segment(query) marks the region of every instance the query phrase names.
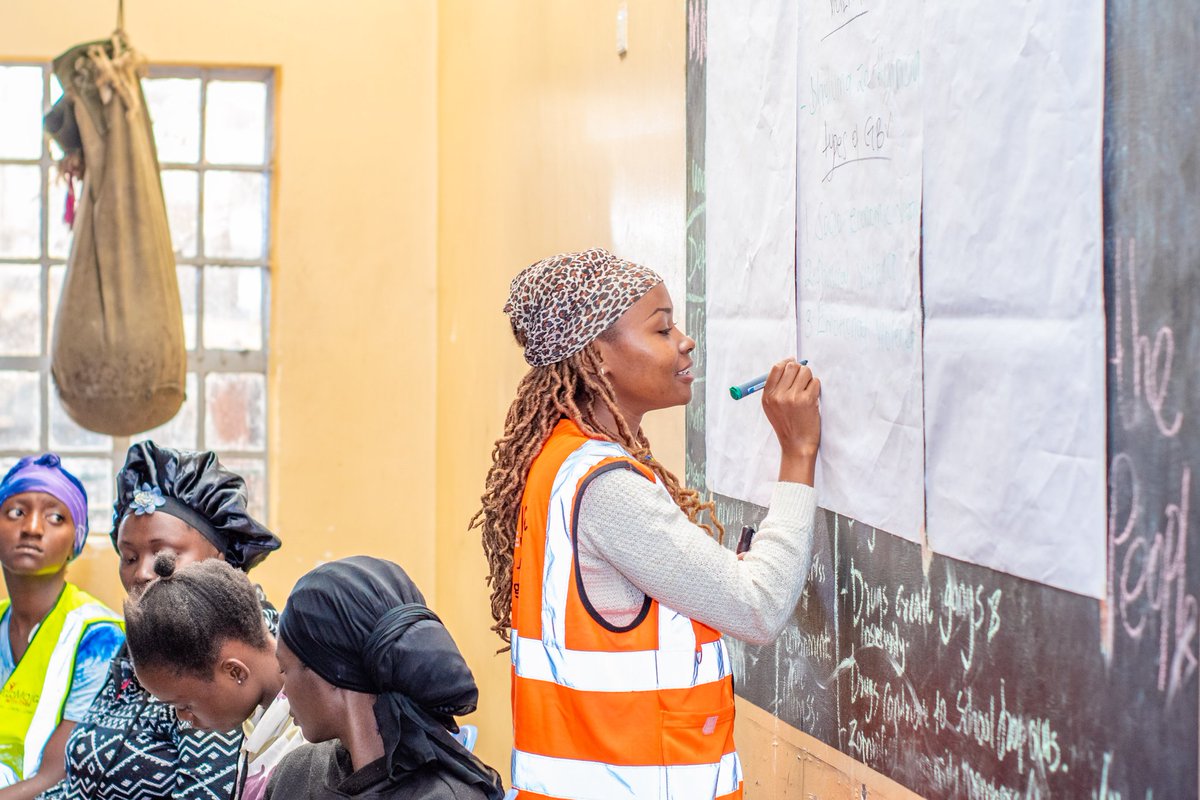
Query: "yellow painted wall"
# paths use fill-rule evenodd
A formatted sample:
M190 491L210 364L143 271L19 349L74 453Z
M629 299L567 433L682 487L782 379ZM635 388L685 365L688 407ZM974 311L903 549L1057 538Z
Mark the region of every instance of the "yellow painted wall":
M508 658L494 654L501 641L491 633L486 568L477 533L465 525L478 506L491 451L525 366L502 311L509 280L525 265L556 252L603 246L664 272L680 309L684 255L684 17L681 4L648 0L629 2L629 50L622 60L615 49L616 2L449 0L439 4L439 227L437 492L439 613L447 620L476 671L482 693L479 752L492 764L507 765L510 734ZM683 413L662 413L646 422L656 453L673 469L682 470Z
M279 68L277 170L270 347L270 514L286 546L254 573L280 604L294 579L319 561L363 551L393 559L407 567L454 634L481 684L479 755L507 775L510 733L508 661L491 631L483 552L467 522L477 508L491 449L524 366L501 311L510 277L528 263L560 250L604 246L663 272L683 320L685 23L683 2L629 0L629 53L621 59L615 49L616 0L363 0L337 5L301 0L127 1L127 27L134 43L156 62L267 65ZM851 797L865 784L873 797L909 800L914 796L748 704L740 703L738 741L748 763L748 798ZM112 3L78 0L46 3L0 0L0 55L39 60L112 29ZM73 578L118 606L122 596L111 549L94 546L72 569ZM647 418L647 431L661 461L683 472L683 414L679 410Z

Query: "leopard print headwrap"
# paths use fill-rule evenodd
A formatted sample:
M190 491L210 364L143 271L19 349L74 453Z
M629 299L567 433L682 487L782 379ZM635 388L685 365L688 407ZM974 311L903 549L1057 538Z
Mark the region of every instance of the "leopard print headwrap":
M604 249L592 249L583 252L559 254L538 262L526 268L513 279L504 311L525 339L525 361L535 367L556 363L580 351L618 320L622 315L652 288L662 282L662 278L650 269L616 257Z

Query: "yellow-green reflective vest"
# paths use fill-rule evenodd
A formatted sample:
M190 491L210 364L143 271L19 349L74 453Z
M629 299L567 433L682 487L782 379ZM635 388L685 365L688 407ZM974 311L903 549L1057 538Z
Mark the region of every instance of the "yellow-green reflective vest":
M61 722L74 677L77 651L84 634L92 625L100 623L121 623L120 617L93 597L72 584L67 583L55 606L39 626L14 671L0 691L0 788L28 778L37 773L46 743ZM0 601L0 619L7 610L10 600ZM0 635L9 636L8 630L0 630Z

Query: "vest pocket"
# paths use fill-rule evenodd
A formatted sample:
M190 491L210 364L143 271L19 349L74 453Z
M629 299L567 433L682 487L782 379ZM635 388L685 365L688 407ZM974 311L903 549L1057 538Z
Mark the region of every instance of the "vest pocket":
M727 753L733 751L732 737L735 706L731 704L709 712L695 711L661 711L663 765L716 764Z

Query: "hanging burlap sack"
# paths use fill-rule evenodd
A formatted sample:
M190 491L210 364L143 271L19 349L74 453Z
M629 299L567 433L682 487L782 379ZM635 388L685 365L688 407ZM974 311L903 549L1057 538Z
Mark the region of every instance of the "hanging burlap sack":
M74 233L53 333L51 369L61 402L71 418L86 429L112 435L131 435L170 421L183 403L186 357L181 305L154 140L139 79L145 64L118 33L112 40L75 46L54 61L54 70L66 94L47 118L47 130L68 151L64 165L68 172L83 172L82 192L75 212Z

